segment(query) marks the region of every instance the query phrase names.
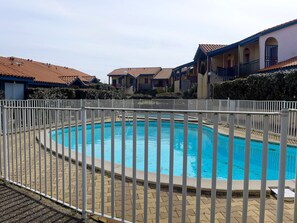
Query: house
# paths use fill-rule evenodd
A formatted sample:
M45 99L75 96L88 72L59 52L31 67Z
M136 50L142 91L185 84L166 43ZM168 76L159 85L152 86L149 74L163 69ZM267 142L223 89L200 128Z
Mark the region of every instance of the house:
M185 64L183 64L173 69L174 88L174 92L183 92L189 89L195 85L196 83L197 85L197 75L195 72L196 66L193 61Z
M84 87L90 84L98 81L96 77L71 68L54 65L48 63L44 63L35 61L29 59L25 59L13 57L0 57L0 89L5 92L5 99L24 99L26 89L29 87L66 87L71 86Z
M109 84L119 89L123 89L127 94L132 94L136 92L149 90L153 89L153 78L163 69L160 67L144 67L142 68L122 68L113 70L112 72L108 74L109 80Z
M160 72L159 72L154 76L152 82L153 80L153 89L160 90L166 92L169 90L169 86L170 88L173 84L172 71L174 70L171 68L162 68Z
M199 45L194 58L194 62L197 68L198 82L198 88L197 92L198 98L205 98L212 97L212 89L214 84L240 77L245 77L250 74L255 73L262 69L269 67L281 62L297 56L297 19L285 23L265 30L264 30L235 43L228 45L204 44Z
M13 68L8 67L0 63L0 90L2 90L6 99L10 100L13 99L24 99L25 91L30 83L32 83L34 79L34 77L26 74Z

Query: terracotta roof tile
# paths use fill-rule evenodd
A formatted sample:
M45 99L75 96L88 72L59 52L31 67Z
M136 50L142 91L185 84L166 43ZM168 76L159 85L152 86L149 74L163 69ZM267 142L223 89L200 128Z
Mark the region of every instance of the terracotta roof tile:
M94 79L97 77L93 76L87 75L89 76L80 76L80 78L82 81L86 81L90 82L94 80Z
M199 47L205 54L212 51L222 48L228 45L218 44L199 44Z
M276 64L260 70L259 72L264 72L274 70L289 68L293 67L297 67L297 57L292 57L294 58L291 58L287 60L280 62Z
M169 79L171 77L172 71L174 69L170 68L162 68L162 70L160 72L155 75L153 79Z
M4 64L0 62L0 76L8 76L17 77L33 79L35 78L32 76L27 75L17 69L15 69Z
M4 65L10 69L15 71L16 74L22 74L26 76L33 77L35 82L51 83L60 84L68 84L73 81L71 77L76 76L76 78L84 77L86 79L87 74L71 68L53 65L46 63L37 62L35 61L12 57L9 58L5 57L0 57L0 63ZM65 77L69 76L69 78ZM92 77L94 76L89 76Z
M107 75L110 76L121 76L129 74L136 78L141 75L156 75L161 69L161 67L145 67L143 68L122 68L113 70L112 72Z

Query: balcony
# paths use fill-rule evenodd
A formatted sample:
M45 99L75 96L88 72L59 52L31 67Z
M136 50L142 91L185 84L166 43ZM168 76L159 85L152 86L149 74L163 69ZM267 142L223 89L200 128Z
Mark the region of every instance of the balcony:
M221 78L222 78L223 81L231 80L235 79L238 75L238 66L235 66L227 68L217 67L217 75Z
M256 72L260 69L259 58L258 60L250 61L252 62L240 64L240 68L239 75L242 76L246 76L250 74L252 74Z

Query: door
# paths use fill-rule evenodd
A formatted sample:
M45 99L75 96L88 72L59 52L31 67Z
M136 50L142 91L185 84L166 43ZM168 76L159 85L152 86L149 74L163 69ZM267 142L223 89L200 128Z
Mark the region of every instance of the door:
M25 90L24 84L20 83L12 83L6 82L5 85L5 99L12 100L23 100L24 98L24 88Z

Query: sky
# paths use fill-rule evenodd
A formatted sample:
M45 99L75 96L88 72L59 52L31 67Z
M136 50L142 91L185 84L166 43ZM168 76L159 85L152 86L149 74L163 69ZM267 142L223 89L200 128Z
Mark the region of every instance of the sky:
M0 39L0 56L14 56L74 68L98 77L103 82L108 82L107 74L114 69L124 67L174 67L192 61L199 43L231 44L265 29L297 18L296 7L297 9L297 0L248 0L244 1L238 0L138 0L28 0L0 0L0 22L1 26Z

